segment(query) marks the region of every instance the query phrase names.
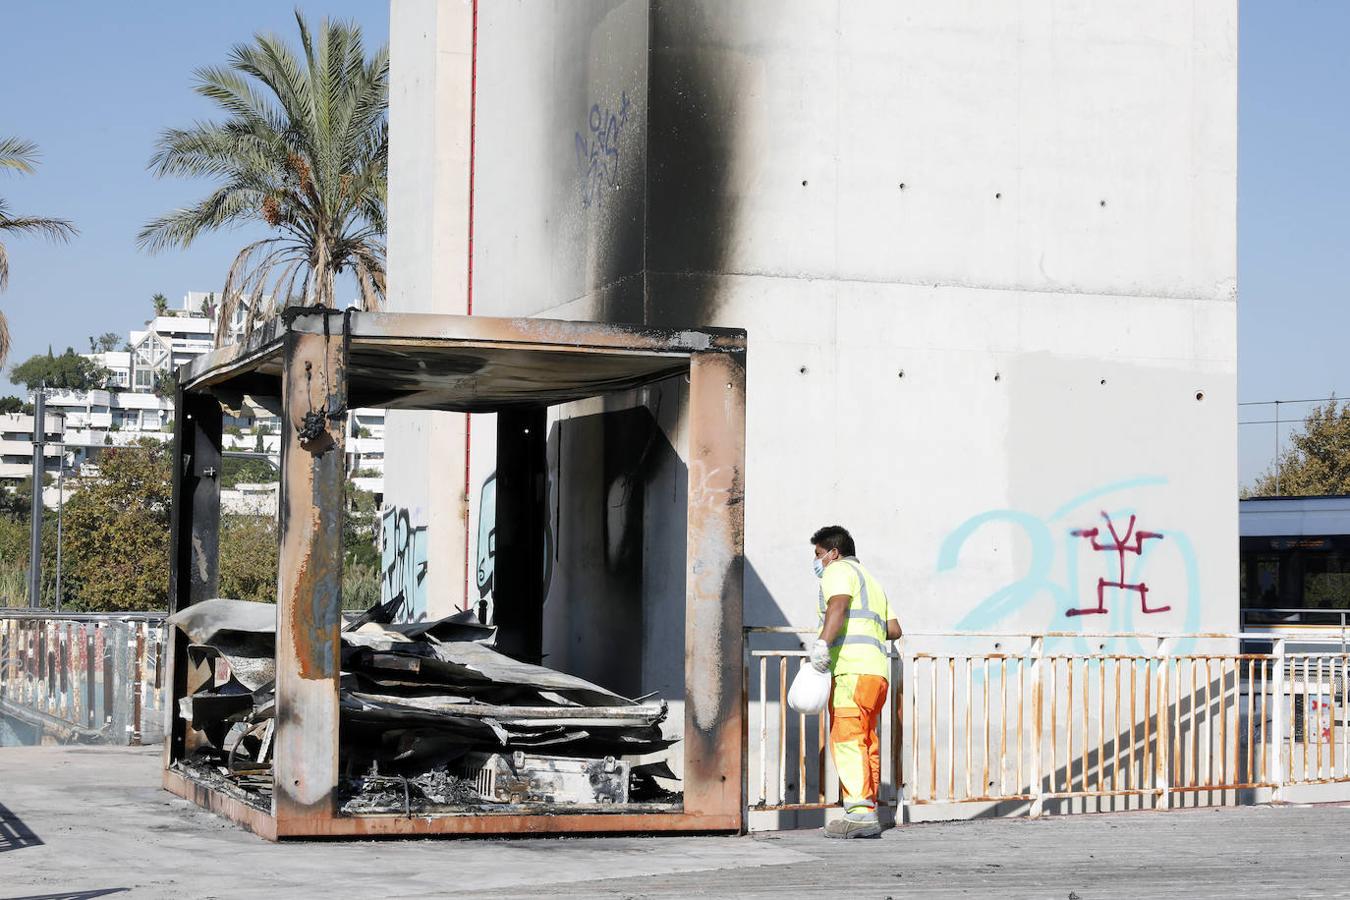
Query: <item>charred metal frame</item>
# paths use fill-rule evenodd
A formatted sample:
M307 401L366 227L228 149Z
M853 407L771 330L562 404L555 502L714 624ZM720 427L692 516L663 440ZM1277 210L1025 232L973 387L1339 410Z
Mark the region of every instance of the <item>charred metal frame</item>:
M272 808L266 811L194 778L176 764L188 754L178 701L186 692L189 664L182 636L170 638L163 787L273 840L287 837L587 832L742 831L744 823L744 745L742 631L746 341L744 332L724 329L668 330L587 322L291 309L240 344L207 354L180 368L176 424L170 595L171 612L216 594L222 409L246 395L280 398L282 419L276 706ZM637 387L682 374L689 379L689 418L685 657L684 792L682 811L551 814L343 815L337 809L342 554L343 422L349 405L499 413L500 440L529 427L526 442L503 452L518 503L528 516L543 445L542 415L547 406ZM512 637L517 652L537 652L538 633L526 627ZM540 537L519 533L510 538L528 550ZM525 595L526 607L542 599Z

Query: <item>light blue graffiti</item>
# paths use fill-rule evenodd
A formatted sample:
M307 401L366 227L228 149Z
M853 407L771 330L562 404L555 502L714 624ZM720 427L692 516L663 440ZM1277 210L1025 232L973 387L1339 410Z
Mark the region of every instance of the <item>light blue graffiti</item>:
M1116 494L1166 486L1166 477L1145 476L1108 483L1075 496L1044 517L1014 509L997 509L978 514L960 525L945 539L938 553L937 570L942 573L958 567L963 546L977 531L992 523L1008 523L1019 528L1029 544L1026 569L1022 576L988 595L956 623L957 631L990 631L1040 598L1048 598L1051 609L1044 631L1135 632L1139 626L1133 605L1115 602L1108 610L1105 623L1098 616L1066 616L1067 610L1087 606L1079 600L1081 537L1073 533L1082 524L1095 520L1104 502ZM1183 530L1160 528L1167 540L1145 543L1130 566L1130 580L1141 583L1145 565L1163 553L1178 553L1186 575L1184 633L1193 633L1199 630L1201 607L1199 568L1194 543ZM1119 561L1115 555L1093 554L1110 557L1099 561L1111 574L1111 581L1119 577ZM1113 518L1125 519L1138 513L1130 507L1104 510ZM1075 638L1073 652L1091 651L1085 638ZM1059 552L1056 536L1063 542L1062 578L1057 571ZM1132 637L1133 652L1152 652ZM1186 652L1178 646L1174 652Z
M476 559L476 584L479 597L477 611L479 621L490 625L494 620L494 603L496 540L496 478L494 473L483 484L480 491L479 508L479 522Z
M398 507L384 510L381 521L381 599L384 603L401 596L404 601L399 614L400 621L422 621L427 616L427 586L426 579L428 568L426 526L412 526L410 513L406 508Z

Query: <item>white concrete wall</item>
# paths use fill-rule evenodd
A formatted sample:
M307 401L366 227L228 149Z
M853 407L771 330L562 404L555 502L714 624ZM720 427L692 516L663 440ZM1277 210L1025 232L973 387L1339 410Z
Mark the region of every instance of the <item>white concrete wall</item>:
M848 525L911 629L1227 630L1237 626L1235 387L1236 4L1024 2L1020 5L598 0L584 3L493 3L480 13L473 312L748 328L750 336L747 490L747 623L814 625L807 536L828 521ZM395 0L390 282L395 296L459 312L460 292L425 293L427 266L457 266L463 194L435 180L449 165L399 144L447 127L468 134L461 85L431 81L425 59L453 57L464 36L437 36L431 25L462 13L461 3ZM1172 608L1145 615L1135 594L1108 590L1106 615L1067 617L1067 609L1095 607L1098 578L1114 579L1118 559L1072 531L1095 527L1110 542L1101 514L1161 535L1126 556L1127 582L1148 584L1150 604ZM658 657L667 597L684 550L665 541L644 546L645 652L657 652L648 681L678 657ZM589 159L593 107L605 125L627 100L616 168L596 172ZM462 458L411 451L397 464L391 439L390 471L455 470ZM664 444L681 454L681 413L667 404L660 412ZM563 496L598 511L609 487L602 478ZM649 476L644 497L670 498L671 473ZM452 474L430 503L458 509ZM492 456L475 446L473 497ZM651 394L610 401L610 408L655 403Z
M388 302L390 311L466 313L468 302L469 189L472 16L471 0L391 0L390 51L391 55ZM381 540L385 574L385 596L405 588L413 603L412 618L437 617L462 607L465 597L465 416L448 413L389 411L386 421L385 505Z

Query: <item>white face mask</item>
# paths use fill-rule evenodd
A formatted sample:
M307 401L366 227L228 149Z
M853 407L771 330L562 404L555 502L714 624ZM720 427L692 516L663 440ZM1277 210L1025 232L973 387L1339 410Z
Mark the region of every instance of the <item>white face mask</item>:
M817 578L822 578L827 564L823 558L817 557L813 561L813 569L814 573Z

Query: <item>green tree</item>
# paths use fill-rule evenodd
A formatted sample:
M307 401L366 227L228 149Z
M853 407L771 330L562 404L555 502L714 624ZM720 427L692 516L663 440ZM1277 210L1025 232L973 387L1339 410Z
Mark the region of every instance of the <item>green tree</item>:
M65 576L73 609L105 611L164 609L167 601L171 491L170 448L158 441L147 437L134 447L107 449L100 455L96 474L81 474L64 510L64 542Z
M224 515L221 522L219 557L219 590L222 597L265 602L276 602L279 549L279 535L275 520L272 516Z
M38 354L13 367L9 376L14 383L21 383L33 391L43 383L49 388L80 390L101 388L105 386L109 375L108 371L68 347L64 353L58 356L49 349L46 354Z
M163 369L155 372L152 392L155 396L172 398L176 396L178 381L176 369Z
M220 555L220 593L228 598L275 602L279 549L279 533L273 517L241 516L225 516L222 520ZM344 609L366 609L380 601L380 565L374 530L379 515L372 495L347 484L347 505L343 531L344 554L342 591Z
M376 543L378 534L379 511L372 493L357 488L353 482L347 481L345 494L346 502L343 524L343 567L342 600L344 609L366 609L381 601L381 560Z
M13 485L0 486L0 517L24 523L29 522L33 494L31 476L26 476ZM43 473L43 487L49 487L55 483L55 477L50 473Z
M155 293L151 299L155 317L163 316L167 313L168 307L168 301L165 295L161 293Z
M68 220L44 217L13 215L6 202L0 196L0 239L8 233L20 234L35 233L55 241L67 241L79 232ZM35 170L38 151L35 144L16 138L0 138L0 170L31 175ZM0 367L5 363L10 347L10 337L7 320L0 312ZM9 273L8 258L4 242L0 240L0 292L7 288Z
M278 481L278 471L269 461L261 459L230 457L224 457L221 468L221 487L227 489L233 489L242 483L249 484L271 483Z
M1281 456L1278 467L1273 464L1246 492L1248 496L1298 496L1350 494L1350 401L1338 401L1333 398L1325 404L1314 407L1305 418L1301 430L1290 434L1290 446Z
M343 523L343 537L344 559L348 565L360 565L378 568L380 559L376 545L379 523L379 513L374 494L357 487L349 480L346 484L346 508Z
M117 333L113 332L106 332L96 338L91 336L89 337L90 353L104 353L116 350L121 343L121 339Z
M24 412L28 404L22 398L11 395L0 397L0 414L16 414Z
M28 592L28 570L30 533L27 515L21 520L0 515L0 607L25 607L29 605ZM53 516L44 517L42 539L42 554L41 605L54 606L56 581L56 525ZM63 593L68 593L63 582Z
M353 23L322 21L316 42L304 17L297 11L301 55L276 36L257 33L251 43L234 46L227 65L197 69L195 91L227 113L226 121L164 131L149 167L156 175L213 179L218 187L204 199L149 222L138 235L139 244L152 252L169 247L188 248L199 235L251 221L263 221L276 234L243 247L226 276L218 311L217 344L227 341L236 310L243 304L245 335L270 312L261 308L269 284L274 303L334 306L334 278L347 270L355 276L363 309L377 309L384 303L387 164L388 49L383 46L367 59L360 29Z

